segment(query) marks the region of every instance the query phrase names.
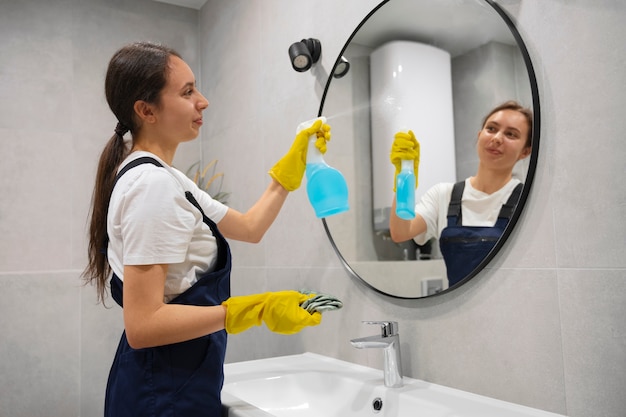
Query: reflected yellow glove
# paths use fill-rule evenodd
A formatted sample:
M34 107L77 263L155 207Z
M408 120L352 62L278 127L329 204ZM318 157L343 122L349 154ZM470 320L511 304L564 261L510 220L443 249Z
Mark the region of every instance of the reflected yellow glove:
M287 191L293 191L300 187L306 168L306 159L309 137L315 133L317 136L316 146L323 155L326 151L326 144L330 139L330 126L322 123L322 120L318 118L310 127L302 130L297 134L293 143L290 149L269 171L269 175L283 186Z
M307 326L314 326L321 323L321 313L317 312L311 314L301 307L302 303L317 294L305 294L295 291L266 292L266 293L232 297L222 303L227 309L225 323L225 329L230 334L240 333L253 326L259 326L263 321L271 331L283 334L295 334Z
M396 179L401 170L401 160L413 160L414 166L415 182L415 188L418 188L418 172L420 156L420 145L413 132L410 130L408 131L401 131L395 134L391 150L390 157L391 162L395 167L394 186L393 191L396 192Z

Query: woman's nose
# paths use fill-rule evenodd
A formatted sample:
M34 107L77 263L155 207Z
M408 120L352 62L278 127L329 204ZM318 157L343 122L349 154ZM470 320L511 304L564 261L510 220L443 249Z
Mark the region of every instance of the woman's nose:
M202 110L206 109L209 105L209 101L201 94L200 93L200 98L198 102L198 107Z

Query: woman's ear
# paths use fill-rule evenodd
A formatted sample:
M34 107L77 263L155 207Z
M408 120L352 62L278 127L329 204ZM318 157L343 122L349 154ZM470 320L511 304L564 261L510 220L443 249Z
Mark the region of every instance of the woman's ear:
M519 158L517 159L520 160L524 159L527 157L531 154L532 148L531 146L528 146L524 148L520 154Z
M153 111L152 105L142 100L137 100L134 104L133 108L134 108L135 113L139 119L143 122L152 123L156 120L155 115Z

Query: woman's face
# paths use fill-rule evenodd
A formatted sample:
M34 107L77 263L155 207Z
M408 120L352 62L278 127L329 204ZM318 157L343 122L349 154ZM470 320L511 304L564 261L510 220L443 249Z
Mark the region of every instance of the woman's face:
M516 162L526 157L530 154L531 148L526 145L529 129L528 123L525 116L520 112L513 110L502 110L495 113L488 118L483 127L478 134L477 149L480 162L490 168L512 170Z
M208 101L196 88L194 74L188 65L180 58L172 56L169 63L169 71L166 85L161 93L160 106L154 110L160 134L169 140L178 143L189 141L197 137L202 123L202 111L208 107Z

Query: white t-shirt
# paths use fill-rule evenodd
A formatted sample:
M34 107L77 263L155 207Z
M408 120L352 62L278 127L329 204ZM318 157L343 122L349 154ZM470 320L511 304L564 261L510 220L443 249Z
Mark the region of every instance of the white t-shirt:
M114 188L109 205L107 228L109 238L108 253L108 261L114 273L122 280L124 265L138 265L169 264L165 286L165 302L169 301L189 288L197 281L197 275L213 268L217 258L217 242L210 229L203 221L202 213L185 198L185 191L190 191L202 208L206 216L217 223L225 216L228 207L213 199L180 171L169 166L153 154L146 152L134 152L121 164L120 169L136 158L147 156L154 158L162 164L163 168L147 163L132 168L121 177Z
M512 179L499 190L491 194L487 194L472 187L470 178L466 178L461 202L462 226L480 226L493 227L497 220L502 205L506 203L513 190L521 181L517 179ZM421 246L433 237L438 239L442 231L447 225L447 214L454 183L440 183L430 188L416 205L415 211L424 219L427 225L427 230L414 238L415 242Z

